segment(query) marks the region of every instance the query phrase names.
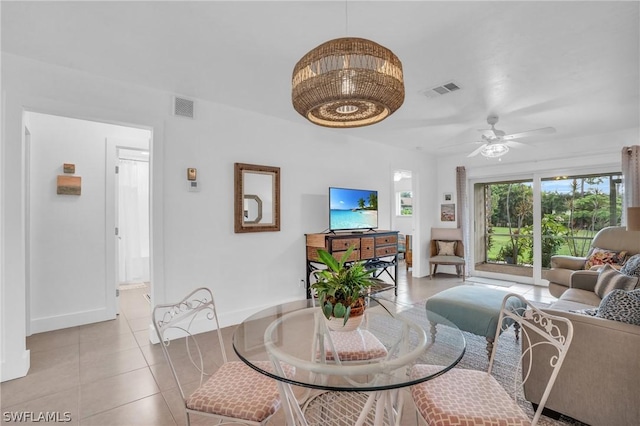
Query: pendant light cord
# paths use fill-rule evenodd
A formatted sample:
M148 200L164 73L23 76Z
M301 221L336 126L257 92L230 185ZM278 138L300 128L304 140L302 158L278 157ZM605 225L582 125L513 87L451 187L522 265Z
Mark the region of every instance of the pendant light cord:
M348 32L348 0L345 0L345 34L348 38L349 33Z

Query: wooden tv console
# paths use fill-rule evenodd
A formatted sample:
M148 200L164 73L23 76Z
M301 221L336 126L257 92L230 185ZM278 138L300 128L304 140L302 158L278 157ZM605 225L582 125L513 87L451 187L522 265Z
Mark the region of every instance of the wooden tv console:
M340 259L346 250L351 246L356 245L348 260L349 262L360 261L366 261L366 268L374 270L373 277L378 278L385 273L392 279L395 294L397 297L398 253L398 231L370 230L371 231L328 233L306 234L306 254L307 274L306 281L307 298L311 298L310 288L313 271L320 269L324 266L319 260L317 249L323 249L332 254L336 259ZM393 268L393 274L389 271Z

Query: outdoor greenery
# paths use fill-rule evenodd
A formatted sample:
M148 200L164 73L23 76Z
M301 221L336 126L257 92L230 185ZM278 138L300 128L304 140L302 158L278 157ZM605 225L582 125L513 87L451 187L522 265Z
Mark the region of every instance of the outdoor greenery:
M608 194L602 190L603 184L618 177L617 175L603 175L566 178L570 188L569 192L545 191L545 181L542 186L541 198L542 267L549 267L551 256L555 254L564 254L576 256L584 256L588 250L592 237L602 228L611 225L619 225L622 207L622 197L613 190L613 194ZM533 264L533 191L531 182L510 182L485 185L487 212L487 231L486 235L487 261L529 265ZM616 187L610 183L609 187Z
M403 216L408 216L412 215L412 205L410 200L412 199L412 192L408 191L404 191L399 194L400 200L400 215Z

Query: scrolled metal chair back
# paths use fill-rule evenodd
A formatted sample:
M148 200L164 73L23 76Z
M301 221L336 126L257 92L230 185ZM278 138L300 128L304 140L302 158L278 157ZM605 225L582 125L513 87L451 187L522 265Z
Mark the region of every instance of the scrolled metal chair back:
M201 386L210 374L205 369L205 359L202 344L198 342L205 336L197 336L197 334L215 329L218 335L219 346L222 356L223 362L227 362L226 354L212 293L208 288L201 287L193 291L177 303L155 305L152 315L154 327L159 338L163 353L180 391L182 398L186 400L180 375L172 360L172 356L178 356L179 352L178 348L174 349L175 345L184 345L190 363L199 373Z
M515 323L519 324L522 336L523 348L518 368L515 374L522 374L521 385L530 380L534 354L547 357L550 371L547 383L532 421L532 425L537 424L564 360L572 340L573 334L573 324L566 318L549 314L536 307L519 294L509 293L504 297L497 327L496 336L500 336L501 332L511 324ZM524 308L513 310L506 307L507 301L513 297L518 298L525 304ZM488 373L491 374L494 359L498 345L496 343L491 354ZM514 387L514 393L517 399L517 388ZM515 376L514 381L515 386L519 382Z

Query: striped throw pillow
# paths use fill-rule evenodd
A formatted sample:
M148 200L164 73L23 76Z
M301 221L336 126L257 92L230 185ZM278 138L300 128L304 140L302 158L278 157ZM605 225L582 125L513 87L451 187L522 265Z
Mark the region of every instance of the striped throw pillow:
M639 278L623 274L614 269L607 263L601 270L598 277L594 290L597 295L602 299L610 292L617 289L628 291L633 290L638 283Z

